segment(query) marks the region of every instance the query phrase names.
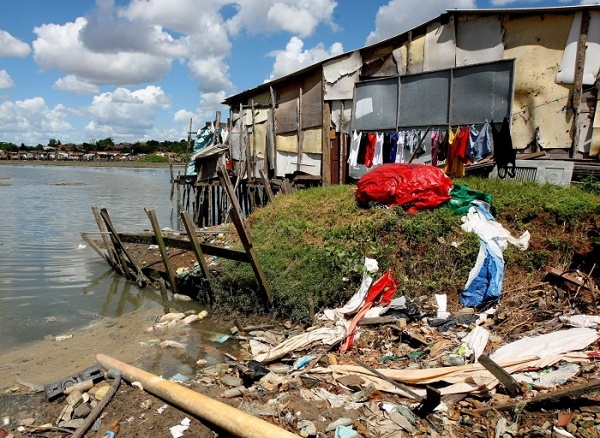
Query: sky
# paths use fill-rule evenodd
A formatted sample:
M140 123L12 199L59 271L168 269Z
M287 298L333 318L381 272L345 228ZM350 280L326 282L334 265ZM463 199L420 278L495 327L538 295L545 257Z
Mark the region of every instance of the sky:
M29 146L46 145L51 138L62 143L90 143L108 138L118 143L187 139L190 121L193 132L215 118L216 111L221 111L223 121L229 116L229 109L221 104L225 98L318 62L391 37L432 19L449 9L529 8L599 3L592 0L204 0L0 0L0 141Z

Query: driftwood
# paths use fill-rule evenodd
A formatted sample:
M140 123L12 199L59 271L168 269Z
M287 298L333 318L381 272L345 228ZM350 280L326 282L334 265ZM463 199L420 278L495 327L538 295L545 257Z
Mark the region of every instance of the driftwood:
M493 374L506 389L511 396L516 396L522 392L520 384L507 372L500 366L486 355L482 353L478 358L479 363L485 367L491 374Z
M484 413L491 410L509 410L519 406L525 403L525 407L532 404L555 400L565 397L575 397L586 393L600 390L600 380L596 379L584 384L575 386L565 389L547 393L527 399L522 400L501 405L489 406L472 410L462 410L463 413L476 416L481 413Z

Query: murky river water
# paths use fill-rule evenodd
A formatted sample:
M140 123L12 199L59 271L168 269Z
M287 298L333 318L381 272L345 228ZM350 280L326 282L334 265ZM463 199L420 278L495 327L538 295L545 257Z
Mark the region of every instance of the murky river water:
M174 227L170 206L170 174L168 169L84 167L72 166L42 166L0 165L0 350L4 350L87 325L96 318L117 316L143 306L162 306L155 291L143 290L113 272L103 259L85 244L79 233L98 230L90 207L107 208L117 231L139 231L152 228L143 208L154 208L161 227Z

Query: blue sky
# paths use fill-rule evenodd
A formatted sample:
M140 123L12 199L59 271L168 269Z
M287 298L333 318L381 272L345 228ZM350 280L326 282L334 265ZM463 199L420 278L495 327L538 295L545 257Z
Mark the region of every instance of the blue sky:
M178 140L186 137L191 117L194 130L213 118L220 109L225 120L229 113L220 103L227 97L322 60L390 37L431 19L448 9L571 6L580 4L580 0L237 0L0 0L0 141L33 146L55 139L65 143L92 142L110 137L116 142L133 142L151 140Z

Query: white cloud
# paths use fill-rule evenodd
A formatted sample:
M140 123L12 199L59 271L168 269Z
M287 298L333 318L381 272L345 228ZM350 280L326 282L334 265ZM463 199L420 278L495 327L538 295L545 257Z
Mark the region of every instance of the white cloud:
M267 33L282 31L289 32L297 36L304 37L311 35L320 23L324 23L336 28L332 20L334 10L337 5L336 1L332 0L239 0L235 2L237 6L237 13L226 22L230 34L237 35L240 31L247 30L250 34Z
M321 43L310 49L304 50L304 43L300 38L292 37L287 44L285 50L272 52L270 55L275 57L275 61L270 78L272 80L283 76L311 65L328 58L339 55L343 53L343 47L341 43L334 43L328 50Z
M118 9L114 9L112 1L100 3L98 8L86 17L87 24L79 31L79 37L83 45L88 49L96 53L116 54L121 52L130 53L144 53L156 56L161 56L177 58L187 56L190 50L186 38L175 38L167 32L163 31L161 26L148 22L137 20L131 20L117 16Z
M166 96L161 88L156 86L148 86L142 89L131 91L125 88L118 88L113 93L108 92L95 96L88 110L88 114L94 120L86 125L86 130L90 135L100 138L117 134L134 138L142 136L153 127L159 110L168 108L171 103L170 98Z
M376 29L368 35L366 42L367 45L373 44L401 33L435 18L448 9L475 8L476 4L475 0L391 0L388 4L380 7L376 16Z
M205 57L192 59L188 64L190 70L199 83L199 87L202 92L209 93L225 90L230 91L234 88L228 75L228 67L223 58L221 57Z
M189 124L189 120L194 118L195 114L193 112L186 110L180 110L175 113L173 117L173 121L179 123L188 122Z
M14 83L12 79L6 70L0 70L0 89L14 88Z
M22 58L27 56L30 54L31 50L30 46L22 41L14 37L9 33L0 29L0 57L17 57Z
M165 76L171 69L171 59L144 53L121 52L109 54L92 52L85 48L77 36L87 23L84 18L78 18L75 22L71 22L64 25L48 24L33 28L38 37L33 43L35 60L43 71L57 69L75 76L78 80L95 84L111 85L135 85L158 80Z
M70 75L60 78L54 83L53 87L54 89L69 92L78 95L96 94L99 93L99 88L95 85L85 81L83 81L72 75Z
M23 143L28 144L36 144L44 139L55 138L73 130L73 128L66 119L67 113L64 106L58 105L52 109L47 107L44 99L40 97L36 97L15 102L7 101L0 103L0 132L3 132L3 141L11 141L17 144Z

